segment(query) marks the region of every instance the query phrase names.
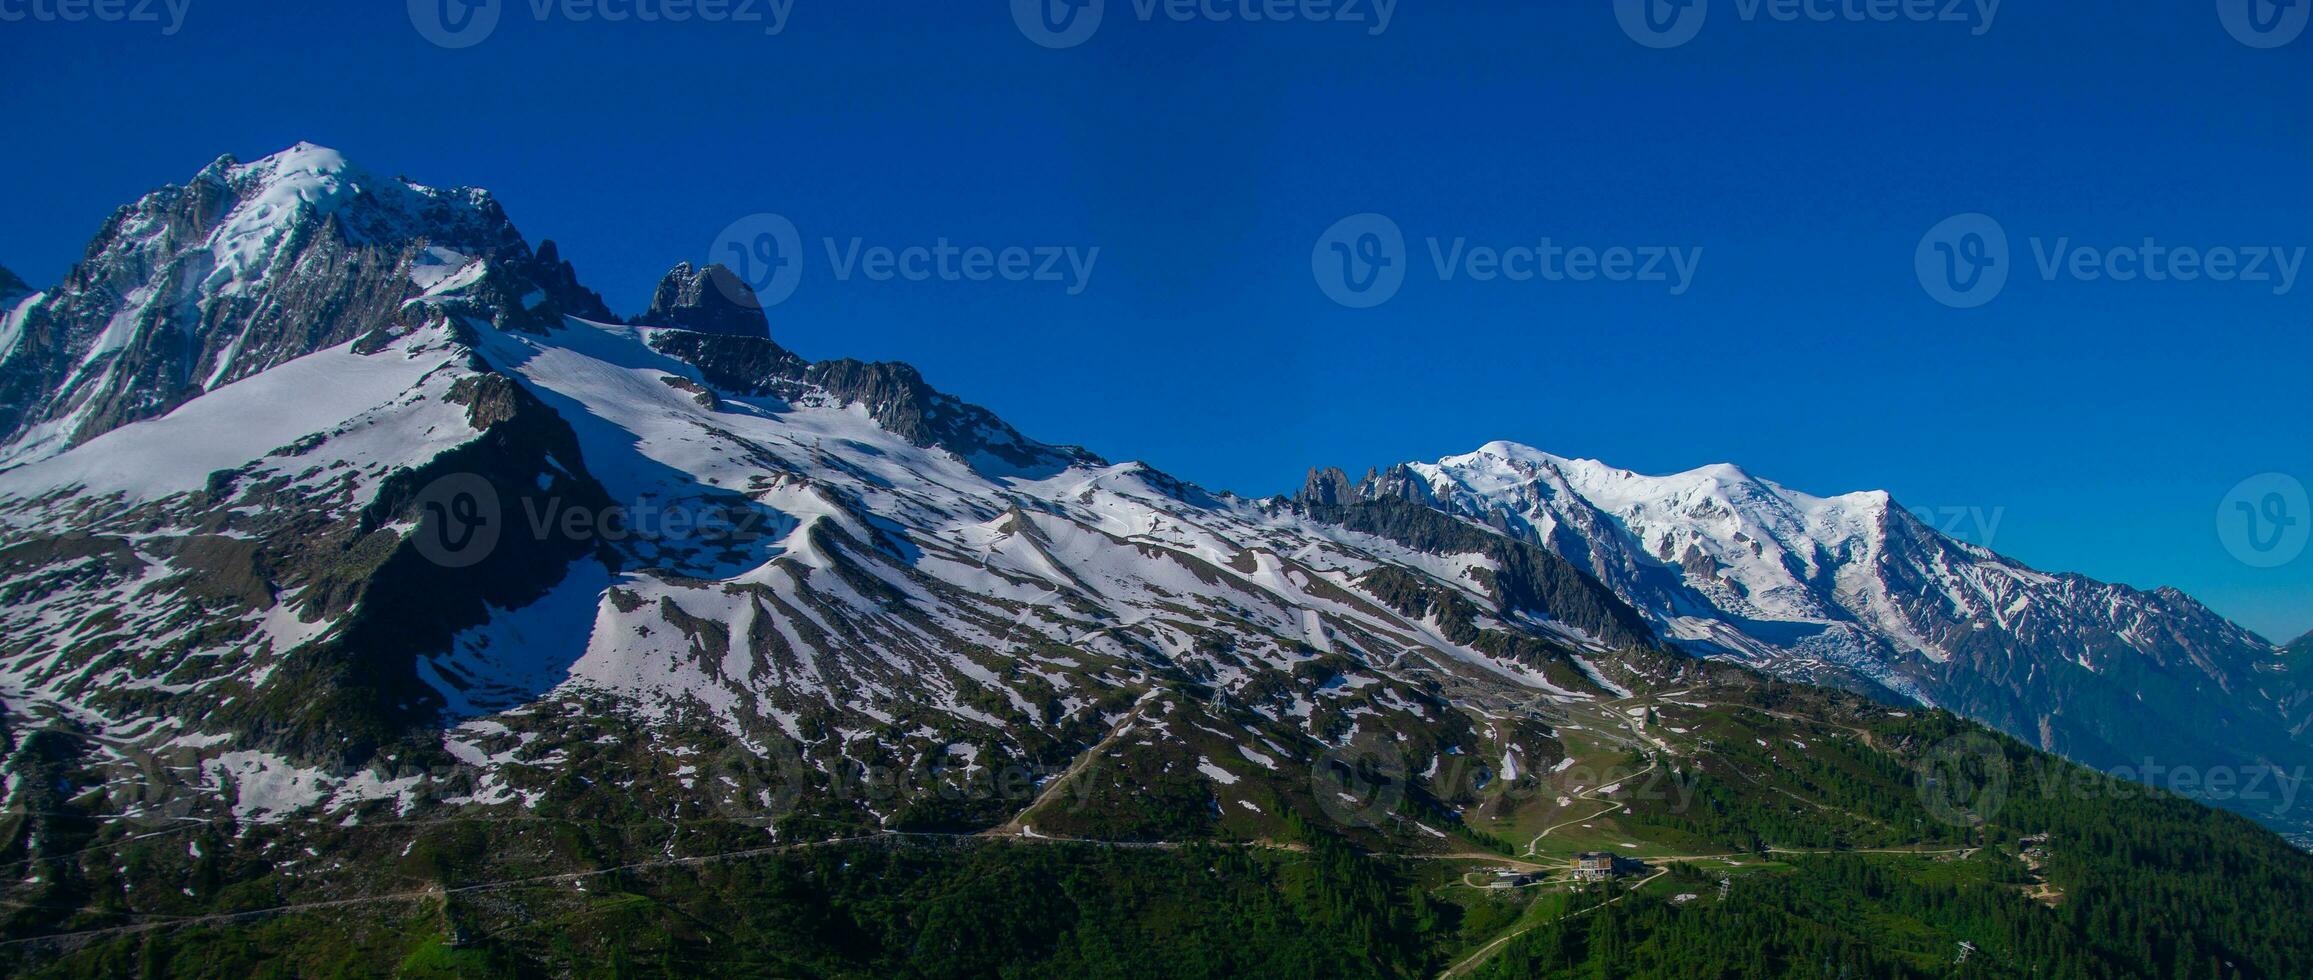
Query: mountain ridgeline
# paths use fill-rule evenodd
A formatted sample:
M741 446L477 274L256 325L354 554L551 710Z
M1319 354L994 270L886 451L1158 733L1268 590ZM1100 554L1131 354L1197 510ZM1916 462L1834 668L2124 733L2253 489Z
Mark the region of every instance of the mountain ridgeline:
M496 284L462 284L506 324L555 322L562 314L607 317L598 297L580 287L549 241L533 251L485 191L434 189L364 172L325 148L303 145L250 165L222 157L183 185L163 188L114 213L63 282L10 313L0 365L0 435L12 460L23 460L165 412L199 393L318 350L352 341L394 322L406 300L438 285L474 257L488 260ZM506 291L518 280L531 295Z
M487 194L380 177L304 143L247 165L227 158L114 214L63 283L39 292L0 274L0 726L7 752L0 824L5 969L23 975L245 974L268 962L302 973L941 975L1299 974L1409 976L1508 968L1544 975L1783 975L1837 961L1854 975L2302 977L2313 946L2285 917L2313 892L2313 861L2248 821L2067 763L2226 767L2252 775L2301 765L2313 650L2273 647L2181 595L2041 573L1936 533L1880 494L1811 498L1725 466L1652 478L1509 444L1352 478L1320 469L1298 496L1251 500L1029 437L901 364L806 358L779 345L749 287L722 266L675 265L639 315L614 317L549 242L532 248ZM1646 864L1640 887L1575 882L1571 854L1600 848ZM2223 796L2198 794L2279 828L2302 828L2293 793ZM1895 928L1792 925L1864 895ZM1739 932L1764 937L1741 961L1695 959L1698 942ZM1548 879L1487 889L1472 876L1496 865Z
M1779 676L1868 692L1880 698L1948 708L2055 752L2104 770L2186 769L2292 784L2313 770L2313 747L2304 738L2313 710L2290 655L2172 588L2147 592L2067 574L2046 574L1939 532L1881 492L1818 499L1722 465L1664 477L1647 476L1499 442L1470 455L1392 467L1353 482L1337 470L1314 471L1299 499L1317 506L1395 500L1451 513L1562 556L1637 609L1657 635L1695 654L1746 664ZM2253 799L2186 788L2297 833L2308 827L2276 791Z

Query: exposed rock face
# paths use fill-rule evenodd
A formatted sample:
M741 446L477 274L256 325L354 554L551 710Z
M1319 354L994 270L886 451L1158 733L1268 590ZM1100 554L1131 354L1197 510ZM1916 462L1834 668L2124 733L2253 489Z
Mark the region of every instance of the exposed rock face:
M649 310L633 321L641 325L671 327L703 333L762 338L770 336L767 318L751 287L726 267L715 263L698 270L686 262L671 269L655 290Z
M839 359L814 363L805 379L837 398L866 406L879 424L917 445L943 447L980 467L1007 467L1022 473L1052 473L1072 465L1096 465L1102 461L1079 448L1049 446L1029 440L987 410L933 389L911 365L895 362L867 362Z
M64 281L13 313L0 334L0 467L50 455L126 423L164 413L192 397L308 353L370 334L397 323L408 300L432 292L495 282L506 295L495 312L509 323L549 321L562 315L608 316L548 246L534 253L491 197L478 189L433 189L363 171L329 149L303 144L248 165L222 157L182 186L167 186L114 213Z
M1644 618L1601 583L1560 556L1531 543L1514 539L1434 509L1391 497L1363 499L1338 495L1352 489L1338 469L1318 471L1297 502L1302 512L1319 521L1386 538L1425 553L1443 555L1481 555L1491 567L1479 571L1502 603L1486 614L1515 615L1525 613L1570 626L1596 642L1616 648L1656 645L1655 634ZM1329 495L1345 502L1324 503Z
M1047 445L1027 438L985 408L965 402L932 387L911 365L893 362L871 363L848 359L809 362L762 336L682 330L655 332L650 339L654 348L697 366L710 383L727 391L749 395L772 395L785 398L818 397L865 407L878 424L918 446L945 448L983 471L1011 473L1054 472L1072 465L1098 465L1100 459L1077 447Z
M1337 468L1311 468L1298 499L1304 504L1319 506L1338 506L1356 502L1358 498L1356 486L1343 471Z
M772 395L793 397L812 364L765 337L752 337L684 331L666 331L650 337L653 348L697 366L710 384L729 393L752 396Z

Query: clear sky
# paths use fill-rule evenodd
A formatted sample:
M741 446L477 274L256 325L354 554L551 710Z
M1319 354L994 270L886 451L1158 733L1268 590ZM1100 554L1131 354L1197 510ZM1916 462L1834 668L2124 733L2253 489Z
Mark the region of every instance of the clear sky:
M2236 484L2265 472L2313 483L2313 267L2283 293L2277 257L2261 282L2110 280L2102 271L2179 270L2174 251L2313 245L2313 35L2258 49L2226 29L2228 0L2109 4L2028 0L1956 7L1962 22L1870 21L1870 11L1947 7L1812 0L1786 21L1776 0L1709 0L1698 32L1669 48L1640 44L1600 2L1393 2L1383 30L1373 0L1313 7L1219 0L1194 8L1108 0L1089 36L1041 33L1033 1L875 0L727 0L699 0L670 23L668 0L502 0L487 35L441 3L151 3L157 21L59 20L58 0L0 0L0 97L13 150L0 156L0 261L39 287L62 275L112 208L229 152L246 159L311 139L385 174L492 188L532 240L552 237L617 311L635 312L672 262L707 258L728 225L768 211L799 228L801 282L771 313L775 336L804 355L900 359L1034 434L1250 495L1289 491L1312 465L1364 467L1464 452L1497 438L1655 473L1726 460L1810 493L1882 488L1976 540L2042 568L2188 591L2277 640L2313 629L2313 552L2268 569L2237 559L2218 530ZM1063 281L871 278L845 252L939 243L1100 251L1078 293ZM1559 248L1632 249L1634 275L1659 248L1663 280L1477 279L1469 249L1535 248L1546 238ZM1977 224L1922 242L1941 221L1989 214L2009 246L2006 284L1967 310L1940 303L1915 259L1960 283L1985 253ZM1404 282L1370 309L1336 303L1345 261L1320 236L1364 212L1387 216L1405 249L1371 252L1370 219L1336 234L1350 261L1391 257ZM2044 275L2038 255L2060 245L2096 247L2095 280L2070 263ZM1683 291L1668 255L1692 260ZM1361 23L1302 16L1353 9ZM2313 519L2284 493L2282 517Z

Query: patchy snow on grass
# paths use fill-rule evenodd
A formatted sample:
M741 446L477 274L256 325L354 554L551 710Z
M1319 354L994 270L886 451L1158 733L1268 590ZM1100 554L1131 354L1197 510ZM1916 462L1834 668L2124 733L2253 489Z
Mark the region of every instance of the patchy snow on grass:
M293 812L315 806L330 797L330 779L319 771L298 767L272 754L253 751L236 751L223 754L204 763L204 774L212 785L232 793L235 820L246 822L277 822Z
M1201 757L1196 770L1223 785L1234 785L1239 781L1239 777L1214 763L1208 758Z

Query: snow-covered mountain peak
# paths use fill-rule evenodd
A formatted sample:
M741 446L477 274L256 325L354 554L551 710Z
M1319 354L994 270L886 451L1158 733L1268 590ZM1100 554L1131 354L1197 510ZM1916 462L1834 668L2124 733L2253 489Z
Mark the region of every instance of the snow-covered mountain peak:
M1951 705L2058 751L2103 758L2134 739L2114 718L2159 700L2205 713L2209 698L2247 700L2226 710L2287 712L2245 679L2275 654L2272 646L2171 588L2147 592L2072 575L2050 575L1938 532L1879 490L1815 497L1724 463L1658 476L1496 441L1472 453L1392 467L1352 486L1334 470L1315 473L1305 497L1344 501L1396 498L1420 501L1542 545L1584 569L1643 612L1660 633L1699 653L1736 659L1786 676L1877 688L1926 703ZM2048 705L2072 705L2073 722Z
M464 288L473 306L531 323L551 322L560 313L609 318L547 244L533 251L487 192L465 188L443 190L374 174L329 148L302 143L248 164L222 157L184 184L164 187L115 212L64 281L10 309L0 327L0 467L46 458L126 423L159 415L195 395L292 360L405 322L404 300Z
M205 242L214 258L214 273L193 290L195 301L247 288L261 280L305 226L336 217L349 239L358 244L396 244L414 238L444 237L471 246L477 233L495 238L505 220L486 191L469 188L443 190L377 175L356 165L336 150L304 142L253 162L204 171L203 177L214 181L233 197L230 209Z
M1733 463L1717 463L1663 476L1646 475L1596 460L1560 456L1517 443L1496 440L1472 453L1404 467L1426 483L1429 496L1475 514L1495 512L1541 528L1544 536L1564 518L1559 504L1575 499L1646 537L1650 554L1697 544L1714 553L1733 543L1757 552L1756 542L1772 541L1795 547L1801 565L1812 565L1811 553L1818 547L1835 549L1851 541L1877 542L1883 535L1894 501L1882 490L1818 498L1754 476Z
M367 172L357 167L343 154L337 150L301 140L292 146L253 161L243 162L229 154L221 157L200 173L200 178L224 183L237 188L246 188L260 184L277 183L315 187L337 184L368 177Z
M209 237L213 246L250 245L262 257L264 244L278 244L299 224L339 216L350 234L396 236L426 233L453 234L477 224L492 224L504 221L487 191L473 188L440 189L369 171L332 148L304 142L251 162L241 163L227 155L209 166L185 185L161 188L142 199L128 212L162 218L189 193L210 196L224 213ZM220 265L231 264L232 248L218 248Z
M382 176L356 163L336 149L302 141L280 151L243 164L228 154L212 164L195 179L220 183L239 193L245 200L255 197L275 206L301 201L322 209L367 195L387 204L408 204L431 200L454 200L477 204L490 200L488 191L472 187L438 188L416 183L404 178Z
M1628 500L1640 505L1705 495L1721 497L1765 485L1733 463L1717 463L1658 477L1616 467L1596 459L1561 456L1519 443L1496 440L1471 453L1445 457L1432 464L1413 464L1412 468L1435 480L1442 478L1469 488L1514 488L1542 480L1594 495Z

